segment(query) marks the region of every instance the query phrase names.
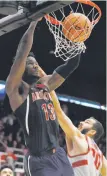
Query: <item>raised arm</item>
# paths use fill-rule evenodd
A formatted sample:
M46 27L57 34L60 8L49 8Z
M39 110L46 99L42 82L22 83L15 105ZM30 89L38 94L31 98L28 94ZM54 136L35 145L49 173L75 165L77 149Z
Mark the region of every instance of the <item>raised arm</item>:
M59 101L55 92L56 91L53 91L50 93L52 98L55 110L55 111L57 115L58 120L61 127L65 133L65 134L71 138L71 136L80 134L80 133L76 127L75 127L71 121L65 114L61 108ZM46 74L39 66L40 73L41 71L41 75L42 77L46 76Z
M57 114L57 117L60 125L63 130L68 137L71 138L76 135L82 135L79 131L73 124L71 120L67 117L61 108L59 101L55 92L56 91L53 91L50 93L52 98L56 114ZM43 77L43 79L47 77L45 72L42 70L40 66L39 67L39 72L41 73L41 77ZM49 75L48 77L50 77Z
M54 90L59 87L72 72L78 67L80 60L80 55L77 55L77 56L67 61L67 62L60 66L56 68L51 76L45 76L45 77L40 79L40 83L41 82L46 85L49 89L50 91Z
M51 95L53 102L56 114L60 125L64 132L65 132L66 136L67 136L71 139L72 139L76 136L78 136L82 137L82 135L78 129L74 126L72 122L69 118L63 111L61 108L59 101L54 91L53 92L52 90Z
M31 22L30 26L29 27L23 36L20 42L16 53L15 60L12 66L8 77L6 81L6 91L8 95L8 96L12 93L15 88L18 88L21 82L23 74L25 70L26 62L27 57L31 49L33 42L33 37L35 28L37 24L37 20L36 22Z

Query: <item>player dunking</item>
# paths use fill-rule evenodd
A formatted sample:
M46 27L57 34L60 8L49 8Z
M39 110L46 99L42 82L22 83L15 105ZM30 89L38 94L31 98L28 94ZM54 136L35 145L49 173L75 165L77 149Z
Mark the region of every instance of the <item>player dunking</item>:
M104 132L103 126L102 125L99 121L94 118L91 118L87 119L79 124L78 128L75 127L71 121L65 114L62 110L60 106L60 104L54 91L53 93L52 91L51 95L56 113L58 118L59 123L61 127L64 131L66 135L66 143L67 147L68 155L69 160L74 170L74 172L75 176L98 176L101 174L102 176L106 176L107 172L107 161L100 150L95 142L95 141L99 142L98 141L102 136Z
M39 70L39 66L33 55L29 55L32 46L33 40L34 31L37 24L37 22L32 22L22 38L20 42L16 53L15 60L11 69L8 77L6 83L6 91L9 98L10 104L13 111L17 118L18 118L24 133L26 145L29 151L25 158L25 169L27 175L38 176L74 176L73 170L65 153L63 149L59 147L58 140L58 125L51 97L49 92L55 89L61 85L69 75L71 73L78 67L80 59L80 55L68 61L64 64L60 66L54 71L52 75L47 76L40 78L41 74Z

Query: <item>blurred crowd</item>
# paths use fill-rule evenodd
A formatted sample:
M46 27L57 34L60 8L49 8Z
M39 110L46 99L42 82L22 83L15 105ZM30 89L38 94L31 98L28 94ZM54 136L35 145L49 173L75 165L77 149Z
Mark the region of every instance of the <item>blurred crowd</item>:
M0 141L3 141L0 144L0 151L5 151L5 148L6 146L16 148L23 149L27 148L25 146L23 134L22 129L21 129L19 124L15 116L11 114L12 115L7 115L9 116L3 117L0 121ZM66 150L66 147L64 137L64 133L60 127L59 141L60 145L60 146L64 147ZM106 148L106 139L105 137L100 141L99 146L105 156ZM68 115L69 111L68 113L68 108L66 104L64 104L63 103L62 108L66 115ZM73 121L74 125L75 124L79 123L77 121Z
M18 122L16 118L11 114L12 115L8 115L8 116L1 119L0 122L0 141L2 141L4 145L4 147L1 143L0 146L0 152L1 150L3 151L5 150L5 146L16 148L24 149L25 148L24 141L23 133Z
M8 154L6 155L2 154L1 160L5 160L6 163L8 163L13 166L13 164L15 169L16 167L16 165L14 165L15 161L19 162L23 162L23 159L21 159L17 158L17 154L24 154L27 150L24 142L24 138L22 129L20 127L19 123L16 118L13 114L11 114L2 118L0 118L0 152L5 152ZM66 145L64 135L64 133L60 127L59 140L59 142L60 146L64 148L66 152ZM106 157L106 137L103 137L98 145L101 150ZM65 103L64 105L63 103L62 108L65 113L65 114L69 116L68 106ZM72 120L75 125L77 126L78 122L78 120L74 120L74 117ZM12 148L22 149L20 150L22 151L14 152L14 150ZM18 176L23 176L23 174L19 174ZM17 165L17 168L21 168L21 167Z

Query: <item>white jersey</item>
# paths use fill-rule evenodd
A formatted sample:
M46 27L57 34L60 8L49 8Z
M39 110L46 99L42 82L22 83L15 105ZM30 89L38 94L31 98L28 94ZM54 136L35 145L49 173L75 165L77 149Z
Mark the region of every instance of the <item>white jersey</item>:
M103 153L102 155L102 153L96 144L91 138L87 137L86 138L88 145L88 152L80 155L72 156L68 156L68 158L74 170L75 176L99 176L100 174L100 170L102 166Z

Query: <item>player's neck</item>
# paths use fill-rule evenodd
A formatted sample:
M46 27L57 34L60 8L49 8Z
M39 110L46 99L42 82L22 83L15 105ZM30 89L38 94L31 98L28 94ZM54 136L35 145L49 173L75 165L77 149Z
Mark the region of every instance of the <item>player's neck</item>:
M90 129L84 129L80 132L83 134L89 136L87 134L89 130Z
M31 75L28 75L26 79L24 81L30 85L31 86L35 84L39 79L39 77Z

